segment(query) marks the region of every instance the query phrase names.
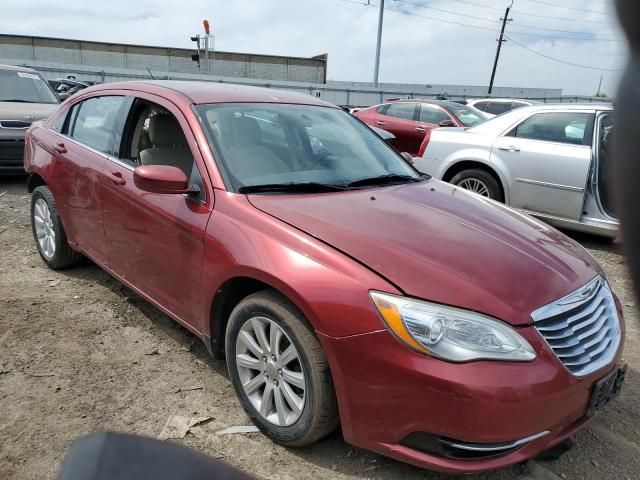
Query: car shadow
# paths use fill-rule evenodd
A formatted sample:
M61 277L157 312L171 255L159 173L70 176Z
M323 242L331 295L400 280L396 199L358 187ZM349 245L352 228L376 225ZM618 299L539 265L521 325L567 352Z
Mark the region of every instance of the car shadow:
M152 324L177 343L182 348L189 350L195 358L203 362L215 372L223 376L230 381L225 362L213 358L208 352L205 345L200 338L176 321L167 315L91 261L85 258L80 265L74 268L57 271L62 275L75 279L88 281L109 289L113 293L121 299L116 305L115 310L117 315L126 318L127 307L133 307L140 313Z

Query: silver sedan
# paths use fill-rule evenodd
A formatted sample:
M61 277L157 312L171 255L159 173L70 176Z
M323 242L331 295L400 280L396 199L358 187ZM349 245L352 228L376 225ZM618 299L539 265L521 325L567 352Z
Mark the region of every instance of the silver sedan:
M611 198L609 178L612 174L610 146L614 122L613 106L609 104L570 104L548 105L543 104L516 109L471 128L439 128L431 131L424 140L427 146L423 156L415 159L415 165L420 171L501 202L531 214L559 227L613 237L617 235L619 225Z

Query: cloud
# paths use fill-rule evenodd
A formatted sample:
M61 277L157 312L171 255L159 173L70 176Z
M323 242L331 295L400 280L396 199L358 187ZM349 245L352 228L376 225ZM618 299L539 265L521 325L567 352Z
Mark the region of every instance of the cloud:
M0 20L0 31L8 33L166 46L191 47L190 36L202 30L201 20L208 17L216 38L216 48L220 50L310 57L322 53L329 53L328 78L338 80L372 81L378 9L339 0L111 0L105 3L70 0L60 3L41 0L4 0ZM386 0L387 8L406 12L385 11L380 82L439 83L484 85L488 83L494 58L503 2L484 0L468 0L483 7L456 0L410 0L424 7L391 0ZM515 40L543 54L574 63L614 69L622 68L626 55L625 43L592 39L623 40L610 5L597 0L545 0L565 7L555 7L531 0L516 0L508 30ZM505 86L563 88L565 93L594 94L602 73L605 79L604 90L612 96L620 74L579 68L552 61L523 49L511 41L504 44L495 85ZM596 11L607 11L609 15L581 12L567 7ZM522 33L581 39L577 40L523 35ZM470 17L446 13L442 9L464 14ZM584 32L579 35L554 30ZM453 23L475 25L478 29Z

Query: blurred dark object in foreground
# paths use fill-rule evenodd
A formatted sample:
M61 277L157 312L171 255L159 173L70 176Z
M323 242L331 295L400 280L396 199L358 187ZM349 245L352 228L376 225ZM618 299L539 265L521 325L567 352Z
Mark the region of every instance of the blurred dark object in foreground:
M103 432L83 437L73 442L64 460L59 480L248 480L252 478L219 461L185 447L148 438L126 434Z
M616 103L616 132L613 140L614 154L616 199L621 222L621 229L625 250L636 289L636 293L640 298L640 123L637 118L640 107L640 2L636 0L617 0L616 4L621 23L630 44L630 59L620 85Z

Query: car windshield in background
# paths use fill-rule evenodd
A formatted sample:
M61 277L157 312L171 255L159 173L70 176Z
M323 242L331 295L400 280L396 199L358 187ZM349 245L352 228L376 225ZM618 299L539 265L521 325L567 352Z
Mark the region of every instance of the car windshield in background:
M54 104L60 102L44 79L39 75L34 73L10 70L0 70L0 101L7 102L46 103Z
M422 176L370 129L342 110L316 106L269 104L204 104L196 107L204 124L229 186L235 192L273 192L308 193L414 182L422 180Z
M453 104L446 107L465 127L472 127L492 117L479 110L469 106L463 105Z

